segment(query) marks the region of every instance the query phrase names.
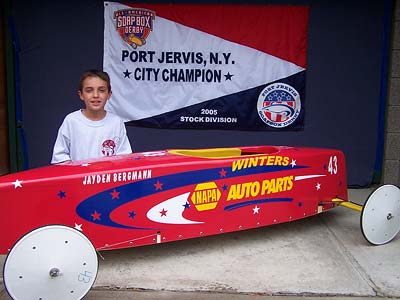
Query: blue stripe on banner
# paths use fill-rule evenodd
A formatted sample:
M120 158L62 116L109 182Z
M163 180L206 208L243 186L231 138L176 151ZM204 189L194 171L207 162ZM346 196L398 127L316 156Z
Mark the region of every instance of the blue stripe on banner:
M259 117L257 109L257 101L260 94L267 85L263 85L255 88L203 102L199 104L194 105L148 118L127 122L126 124L132 126L139 126L157 128L169 127L170 128L183 128L188 129L196 127L198 129L224 129L241 130L303 130L303 122L305 110L304 99L305 92L304 83L305 71L304 71L276 82L288 84L292 86L299 91L301 102L301 113L291 125L283 128L276 128L267 126Z

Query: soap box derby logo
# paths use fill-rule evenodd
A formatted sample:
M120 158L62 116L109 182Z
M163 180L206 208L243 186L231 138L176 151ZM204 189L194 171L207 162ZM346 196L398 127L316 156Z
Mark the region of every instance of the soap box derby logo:
M134 48L136 48L145 44L146 40L153 28L153 21L155 18L155 12L146 9L138 8L127 9L119 10L114 12L114 18L116 21L116 29L123 40Z
M301 103L299 93L290 85L282 83L275 83L265 87L260 94L257 103L257 108L259 116L263 122L272 127L277 128L282 128L291 125L299 116L301 109Z

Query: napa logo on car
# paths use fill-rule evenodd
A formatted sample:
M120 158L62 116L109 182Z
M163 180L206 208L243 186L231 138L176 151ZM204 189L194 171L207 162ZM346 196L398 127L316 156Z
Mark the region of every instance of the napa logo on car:
M205 183L197 184L190 198L192 202L195 206L198 211L202 211L214 209L217 205L219 200L221 197L221 193L217 186L215 182L207 182Z
M143 46L146 42L146 40L150 33L153 29L153 22L156 15L154 11L149 10L141 8L132 8L126 9L118 10L114 12L114 17L117 30L120 36L124 41L135 49L139 46Z
M262 91L259 96L257 104L257 109L259 116L264 123L271 127L278 128L287 127L296 121L301 111L301 105L300 96L296 89L289 85L284 83L273 83L273 84L266 86Z

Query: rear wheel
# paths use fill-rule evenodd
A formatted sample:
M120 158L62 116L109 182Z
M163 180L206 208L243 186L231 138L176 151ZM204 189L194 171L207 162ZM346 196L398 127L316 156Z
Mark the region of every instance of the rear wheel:
M374 245L381 245L390 242L397 235L400 230L400 190L397 186L388 184L379 187L374 191L371 194L366 201L363 207L360 220L362 232L367 241Z

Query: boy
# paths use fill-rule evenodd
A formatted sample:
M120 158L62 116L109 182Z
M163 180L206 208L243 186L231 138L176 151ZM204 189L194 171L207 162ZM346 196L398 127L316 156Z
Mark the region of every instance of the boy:
M112 113L106 111L104 108L112 93L109 75L105 72L100 70L88 70L82 75L78 92L79 97L85 104L85 108L71 113L66 116L58 132L57 138L54 146L51 164L72 160L72 161L116 155L132 153L124 122L119 117Z

